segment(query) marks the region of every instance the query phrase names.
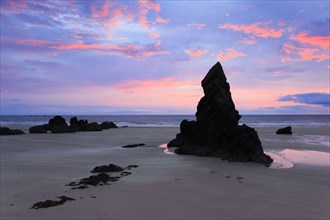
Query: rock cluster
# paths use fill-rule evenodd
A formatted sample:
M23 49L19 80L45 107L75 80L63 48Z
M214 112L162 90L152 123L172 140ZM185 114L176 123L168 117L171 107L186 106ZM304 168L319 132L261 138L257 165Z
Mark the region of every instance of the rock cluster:
M77 117L72 117L70 120L70 125L68 125L66 121L63 117L59 116L55 116L55 117L49 120L48 124L42 125L32 126L34 127L29 128L29 133L47 133L47 131L51 131L53 133L71 133L79 131L101 131L104 129L117 128L116 124L112 122L107 122L107 121L100 124L99 124L95 122L90 123L86 120L80 120L79 121Z
M168 143L168 147L179 147L174 151L178 154L189 154L201 156L210 156L219 157L227 161L256 162L269 166L272 162L272 158L265 154L257 133L254 129L244 124L239 126L240 113L236 110L232 99L229 85L220 63L218 62L211 68L201 83L204 91L204 95L198 103L196 115L196 121L191 121L183 120L180 125L180 132L175 139Z

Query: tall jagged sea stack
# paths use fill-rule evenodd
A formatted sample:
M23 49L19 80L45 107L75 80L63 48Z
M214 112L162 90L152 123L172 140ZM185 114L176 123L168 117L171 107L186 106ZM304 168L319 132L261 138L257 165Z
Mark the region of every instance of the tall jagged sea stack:
M198 103L196 115L196 121L191 121L183 120L180 125L180 132L173 140L168 143L168 147L178 147L175 152L178 154L188 154L202 156L210 156L219 157L227 161L254 162L261 163L269 167L272 162L272 158L265 154L257 133L254 129L244 124L239 126L240 113L236 110L230 92L230 88L221 65L218 61L209 71L201 83L204 91L204 95Z

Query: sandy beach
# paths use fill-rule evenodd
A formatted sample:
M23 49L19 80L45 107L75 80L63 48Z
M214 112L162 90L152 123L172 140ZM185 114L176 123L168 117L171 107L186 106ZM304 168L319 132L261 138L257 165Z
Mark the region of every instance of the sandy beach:
M270 168L254 163L242 163L222 161L218 158L211 158L171 154L166 152L159 146L174 138L179 129L174 127L133 127L104 130L100 132L81 132L70 134L31 134L12 136L1 136L1 219L330 219L329 182L329 127L316 127L293 127L294 135L275 135L276 127L260 127L256 128L263 145L264 150L278 156L293 165L290 169L279 163ZM133 173L107 185L72 190L66 184L91 175L90 171L96 166L105 165L112 163L123 167L134 164L139 166L129 172ZM32 205L38 201L53 200L63 195L76 199L59 206L41 209L31 209ZM121 148L122 145L144 143L144 147L130 148ZM310 158L315 152L320 155L317 159Z

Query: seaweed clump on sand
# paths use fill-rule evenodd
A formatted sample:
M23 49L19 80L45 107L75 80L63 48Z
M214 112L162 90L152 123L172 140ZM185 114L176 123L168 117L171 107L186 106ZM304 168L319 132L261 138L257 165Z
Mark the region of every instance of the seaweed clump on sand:
M30 208L32 209L48 208L50 207L62 205L68 201L74 201L75 199L65 196L59 196L61 197L56 197L60 199L61 200L49 200L37 202Z

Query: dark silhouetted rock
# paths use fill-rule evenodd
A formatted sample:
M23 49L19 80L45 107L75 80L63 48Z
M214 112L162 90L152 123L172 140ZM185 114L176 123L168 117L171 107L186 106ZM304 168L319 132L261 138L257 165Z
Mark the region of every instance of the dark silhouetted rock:
M44 128L45 129L48 131L51 131L51 126L49 124L46 124L42 125Z
M41 125L36 125L38 126L34 126L29 128L29 133L47 133L47 128L46 130L45 126Z
M269 167L272 162L272 158L265 154L257 133L254 129L245 125L239 125L238 121L241 117L236 109L230 93L230 88L220 63L218 62L211 68L201 83L204 91L204 95L198 103L196 115L196 121L191 121L183 120L180 125L180 132L174 140L170 141L167 147L178 147L175 152L178 154L188 154L202 156L212 156L221 158L229 161L254 162L261 163Z
M117 127L117 125L113 122L106 122L108 121L101 123L101 127L104 129L118 128Z
M48 123L50 127L57 126L68 126L65 119L63 117L59 116L55 116L54 118L50 119L49 118L49 123Z
M138 144L134 144L122 146L122 148L133 148L141 146L142 146L146 145L144 143L140 143Z
M75 126L78 127L79 123L78 119L76 118L78 117L72 117L70 120L70 124L71 126Z
M179 147L183 145L184 144L183 139L181 136L180 132L179 134L176 135L176 138L172 139L167 145L168 148L173 147Z
M25 132L21 131L23 130L15 129L11 129L7 127L0 127L0 135L16 135L25 134Z
M53 133L73 133L77 131L77 130L78 129L73 126L68 126L65 119L63 117L59 116L55 116L55 117L49 120L48 126L45 126L46 129L48 130L48 129Z
M88 124L88 120L81 120L83 119L79 120L78 124L81 125Z
M51 126L50 129L52 133L72 133L76 132L76 128L75 128L71 126Z
M292 134L292 130L291 126L287 126L289 127L285 127L277 130L276 133L277 134Z
M76 128L77 131L101 131L103 130L103 126L95 122L89 124L87 120L82 120L82 119L78 121L77 117L72 117L70 120L70 125L75 128Z
M86 126L86 130L84 131L102 131L102 126L95 122L91 123L88 123Z
M31 208L32 209L48 208L51 207L55 206L62 205L68 201L74 201L75 199L65 196L59 196L61 197L56 197L60 199L59 201L53 200L47 200L42 202L38 202L34 204Z
M104 165L95 167L91 172L94 173L111 172L120 172L124 170L123 168L114 164L110 164L108 165Z

